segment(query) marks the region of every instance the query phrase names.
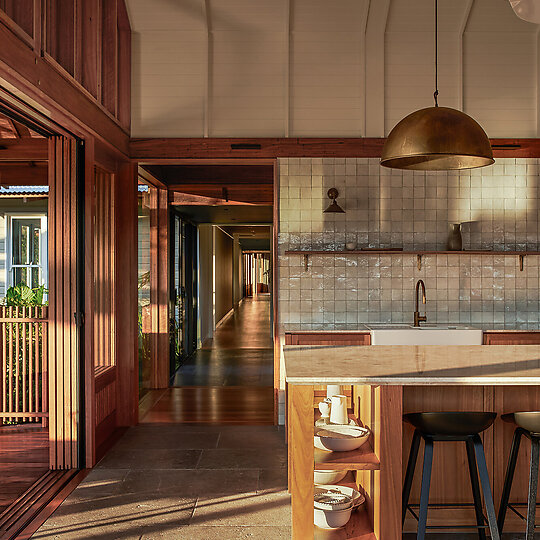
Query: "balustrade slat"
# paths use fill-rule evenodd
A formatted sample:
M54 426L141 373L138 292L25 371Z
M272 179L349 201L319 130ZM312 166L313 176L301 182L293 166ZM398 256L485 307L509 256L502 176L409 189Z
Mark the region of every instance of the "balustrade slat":
M14 410L13 407L13 328L12 323L8 323L8 354L9 376L9 407L8 412L12 412ZM9 315L11 319L13 316L13 308L9 306Z
M48 425L47 346L47 307L12 307L0 306L0 323L1 345L0 357L2 366L0 371L2 378L0 385L2 396L0 400L0 423L27 422L41 422L44 426Z
M1 325L2 333L2 391L3 389L2 398L2 412L6 412L8 407L7 398L8 398L7 393L8 388L7 385L8 368L7 364L6 343L6 329L5 325ZM2 315L4 315L5 308L2 308Z

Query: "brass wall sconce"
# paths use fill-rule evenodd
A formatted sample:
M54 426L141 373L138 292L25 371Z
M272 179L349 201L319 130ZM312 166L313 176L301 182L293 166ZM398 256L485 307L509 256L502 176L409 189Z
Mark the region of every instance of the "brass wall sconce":
M329 207L325 210L324 209L324 213L345 213L345 211L337 204L336 200L339 194L338 190L335 188L330 188L327 193L328 197L332 200L332 202Z

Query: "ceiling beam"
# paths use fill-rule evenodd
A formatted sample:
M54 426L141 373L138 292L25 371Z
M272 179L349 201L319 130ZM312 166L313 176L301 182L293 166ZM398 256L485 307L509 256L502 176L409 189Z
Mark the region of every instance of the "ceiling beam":
M178 138L156 138L152 139L131 139L131 157L136 160L168 159L172 160L186 158L204 159L217 158L265 158L288 157L351 157L355 156L380 155L385 139L352 138Z
M24 164L0 163L0 185L22 185L31 186L35 185L44 186L48 186L48 167L46 161L38 164Z
M21 138L30 138L31 136L30 131L28 127L10 118L9 119L14 131L20 139Z
M385 34L390 4L390 0L370 0L364 33L365 55L364 60L365 64L364 77L365 99L365 107L364 116L365 120L364 135L372 137L383 137L385 133Z
M157 139L131 139L131 158L136 161L143 161L149 164L155 161L162 164L173 163L179 160L196 159L225 159L229 158L254 159L309 157L339 157L370 157L379 158L386 139L382 138L244 138L171 138ZM498 138L490 139L495 158L517 158L540 157L540 138ZM231 145L242 145L233 149Z
M190 185L183 184L169 186L169 190L184 194L202 197L214 200L220 200L227 204L233 202L245 204L273 205L273 185L256 185L212 184Z
M0 161L44 161L48 160L48 140L45 138L29 138L25 139L4 139L0 140Z
M189 194L171 191L169 191L169 203L172 205L208 206L256 206L256 204L252 203L236 201L231 200L227 201L221 198L204 196L193 194Z
M178 184L273 184L273 166L263 166L215 165L197 165L193 166L187 165L172 165L168 166L153 165L145 167L154 177L161 179L169 185Z

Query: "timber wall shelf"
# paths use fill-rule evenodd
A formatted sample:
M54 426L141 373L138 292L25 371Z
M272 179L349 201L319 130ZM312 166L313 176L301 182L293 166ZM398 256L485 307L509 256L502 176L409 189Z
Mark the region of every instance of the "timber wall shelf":
M380 470L380 464L378 459L373 450L371 442L369 441L358 449L348 452L328 452L315 448L314 452L315 470Z
M419 271L421 268L422 260L422 256L427 255L482 255L505 256L517 256L519 260L520 271L523 271L524 261L524 257L528 255L540 255L540 251L503 251L481 250L444 251L428 250L414 250L406 251L391 248L387 249L343 250L286 250L284 255L300 255L304 256L304 264L306 271L308 268L310 256L332 256L355 255L417 255L417 264Z

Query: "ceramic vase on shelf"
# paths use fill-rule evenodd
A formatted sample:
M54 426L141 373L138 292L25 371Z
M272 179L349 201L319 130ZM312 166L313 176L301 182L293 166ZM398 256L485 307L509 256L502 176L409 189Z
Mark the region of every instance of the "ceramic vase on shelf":
M447 242L447 251L462 251L462 245L461 224L459 223L451 225L450 231Z

